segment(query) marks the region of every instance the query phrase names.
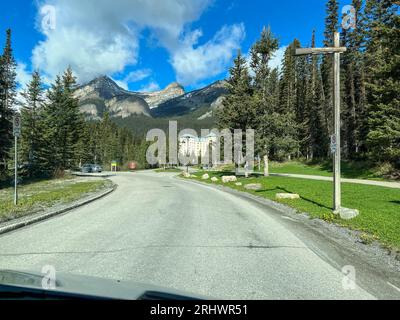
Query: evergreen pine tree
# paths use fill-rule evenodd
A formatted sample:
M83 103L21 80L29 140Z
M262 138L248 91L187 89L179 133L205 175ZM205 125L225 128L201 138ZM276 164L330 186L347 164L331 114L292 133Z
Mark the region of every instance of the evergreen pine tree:
M223 103L223 107L216 112L218 128L223 129L229 129L232 133L236 129L241 129L243 133L248 129L254 129L256 115L254 107L252 97L251 77L250 77L246 59L244 58L239 50L237 56L234 61L234 65L230 70L230 76L227 85L228 93ZM234 158L237 172L238 169L238 154L234 154Z
M368 118L369 132L367 137L367 141L371 156L373 161L389 161L400 168L400 64L400 47L398 44L400 25L400 19L398 14L399 6L392 1L386 0L368 0L366 4L365 12L367 31L366 56L366 83L368 106Z
M26 164L27 171L26 173L28 177L38 177L42 175L41 163L39 157L40 153L40 149L47 147L43 145L42 134L42 129L40 118L41 107L44 100L44 90L39 72L37 71L33 73L31 82L27 86L26 90L22 94L24 100L22 104L21 113L23 128L21 135L21 161Z
M0 57L0 177L3 176L7 173L8 161L10 157L9 152L12 145L12 126L13 108L15 104L16 92L16 63L13 54L11 39L11 31L9 28L6 33L7 37L3 53Z
M62 78L63 88L63 103L62 118L67 121L63 124L62 141L62 161L64 169L70 169L77 166L81 157L79 148L81 145L81 139L83 136L84 119L79 110L79 101L74 95L77 87L76 78L73 74L72 69L68 68L64 73Z
M230 76L227 82L228 94L223 103L224 107L217 111L217 120L218 126L222 129L228 129L232 130L237 129L241 129L246 130L247 128L251 128L254 118L254 113L249 107L249 103L251 99L252 90L251 85L251 78L248 69L246 60L239 51L237 56L234 61L234 65L230 70Z
M48 90L46 96L46 100L43 106L43 110L41 113L41 122L43 126L43 141L46 146L47 147L40 150L39 158L47 176L53 176L61 173L65 169L64 156L64 151L66 132L68 124L68 120L64 111L64 92L63 83L61 77L57 76L54 82Z
M328 135L333 134L333 59L332 55L324 55L322 59L322 64L321 69L323 82L323 86L325 101L324 111L325 115L325 122L328 129ZM325 20L324 43L324 47L332 47L334 44L334 33L338 31L339 18L338 15L338 0L327 0L326 11L327 15Z

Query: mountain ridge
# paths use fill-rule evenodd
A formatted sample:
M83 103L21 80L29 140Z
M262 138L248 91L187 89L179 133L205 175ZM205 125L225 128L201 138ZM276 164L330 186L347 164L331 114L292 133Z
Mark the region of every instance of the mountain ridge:
M108 112L111 118L127 118L134 115L143 115L150 118L171 117L180 116L194 112L205 107L207 116L219 105L223 96L227 93L225 84L226 80L219 80L203 88L189 92L185 92L184 87L175 81L162 90L151 92L138 92L126 90L122 88L108 76L100 76L79 87L78 88L75 95L78 99L81 112L89 120L97 120L101 119L104 113Z

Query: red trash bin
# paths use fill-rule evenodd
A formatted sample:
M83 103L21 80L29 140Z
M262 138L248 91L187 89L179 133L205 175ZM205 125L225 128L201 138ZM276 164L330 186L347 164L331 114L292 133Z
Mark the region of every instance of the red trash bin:
M129 170L133 170L132 171L137 169L137 163L134 161L130 161L132 162L129 162L128 166Z

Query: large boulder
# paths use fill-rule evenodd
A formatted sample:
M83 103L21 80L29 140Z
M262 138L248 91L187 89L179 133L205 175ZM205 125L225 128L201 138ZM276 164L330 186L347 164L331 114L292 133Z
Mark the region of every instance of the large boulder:
M359 215L359 211L357 209L353 209L345 208L341 207L339 211L340 217L345 220L350 220L358 216Z
M249 190L258 191L262 189L262 184L258 183L254 183L256 184L247 184L243 187L247 190Z
M292 200L296 199L300 199L300 196L298 194L284 193L280 193L276 194L276 199L292 199Z
M188 178L192 177L191 176L190 173L189 173L185 171L182 172L183 177Z
M237 182L237 177L235 176L223 176L222 178L222 182L224 183Z
M210 178L209 174L205 174L202 176L202 180L208 180Z

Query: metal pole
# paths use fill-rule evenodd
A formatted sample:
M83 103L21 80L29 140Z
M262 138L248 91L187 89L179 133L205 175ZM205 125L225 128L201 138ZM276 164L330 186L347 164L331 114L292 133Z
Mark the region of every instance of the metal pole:
M17 135L15 135L15 171L15 178L14 185L15 183L14 192L14 205L17 205L18 203L18 160L17 155L18 157L17 148Z
M334 212L339 213L341 206L341 178L340 174L341 170L341 153L340 120L341 122L340 115L340 53L335 51L334 56L334 126L336 141L336 148L334 156ZM340 36L337 31L334 35L334 47L339 48L340 46Z

